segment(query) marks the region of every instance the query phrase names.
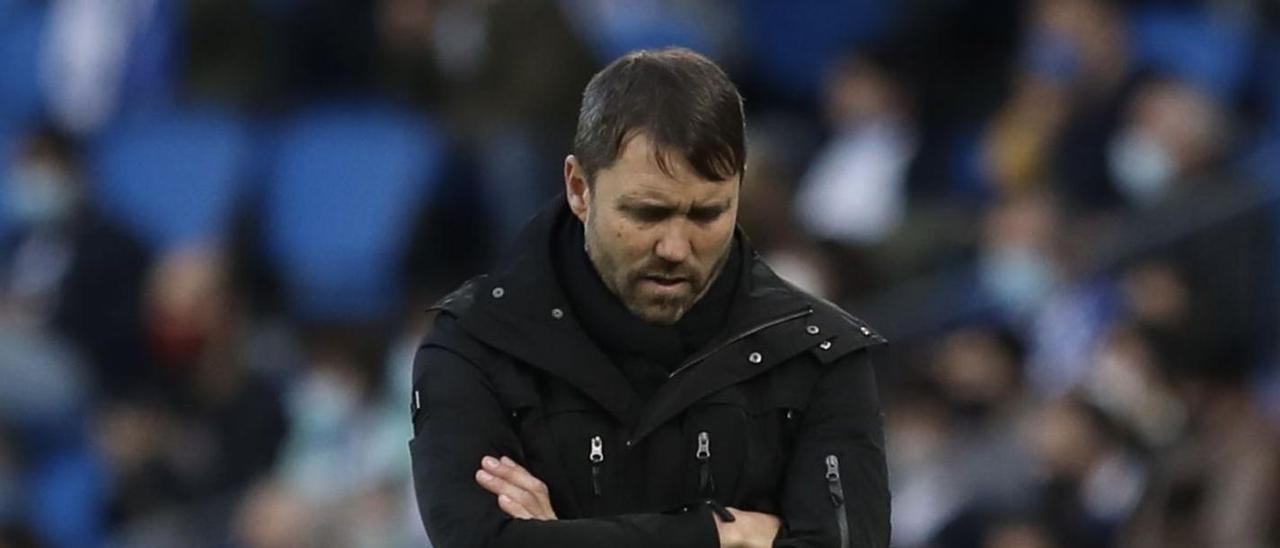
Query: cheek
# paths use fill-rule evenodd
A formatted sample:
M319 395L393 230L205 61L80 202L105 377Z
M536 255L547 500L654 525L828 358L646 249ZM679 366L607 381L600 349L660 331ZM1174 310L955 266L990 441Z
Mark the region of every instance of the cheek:
M600 236L605 239L610 253L615 259L615 263L625 267L631 267L646 261L653 246L651 235L651 231L622 219L613 219L610 223L604 224Z
M711 261L726 249L733 235L734 223L731 216L726 220L720 220L708 226L703 230L699 231L694 243L697 248L699 258Z

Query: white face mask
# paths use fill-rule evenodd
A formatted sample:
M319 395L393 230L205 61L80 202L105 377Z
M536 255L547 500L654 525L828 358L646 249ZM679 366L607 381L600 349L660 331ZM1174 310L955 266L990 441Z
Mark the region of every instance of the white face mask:
M75 199L73 183L64 171L55 167L42 165L15 166L9 174L7 182L8 208L16 221L25 225L39 225L55 223L64 220L69 217L73 209Z
M1108 149L1108 162L1111 173L1119 186L1119 190L1135 204L1141 207L1148 207L1160 201L1167 193L1177 168L1174 157L1164 146L1151 136L1139 130L1130 129L1112 139Z
M359 411L360 405L359 389L352 385L350 381L337 374L324 370L311 373L295 388L295 392L291 395L290 410L296 427L303 436L317 436L323 438L340 431L353 420Z
M1041 253L1025 247L1008 247L991 251L981 260L979 273L981 285L995 300L1000 307L1009 312L1019 315L1035 313L1048 298L1056 281L1054 266L1051 261Z

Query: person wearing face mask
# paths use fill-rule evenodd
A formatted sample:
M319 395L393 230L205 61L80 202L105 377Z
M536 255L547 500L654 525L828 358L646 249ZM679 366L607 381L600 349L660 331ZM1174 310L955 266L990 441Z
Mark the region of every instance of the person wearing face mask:
M1224 111L1211 98L1187 84L1176 80L1153 80L1140 87L1128 107L1125 125L1112 137L1108 150L1108 165L1119 189L1132 206L1141 209L1156 207L1165 199L1197 190L1196 186L1201 182L1212 184L1207 179L1224 178L1222 161L1228 133Z
M1275 333L1277 295L1274 286L1277 265L1274 218L1274 197L1266 196L1264 186L1250 184L1231 169L1228 161L1230 125L1225 109L1211 95L1184 81L1162 77L1142 84L1128 107L1125 126L1114 136L1109 148L1109 163L1122 192L1130 201L1132 216L1123 248L1140 250L1139 259L1167 263L1186 285L1190 308L1181 325L1172 327L1187 334L1206 353L1228 349L1238 350L1251 365L1271 351L1267 346Z
M762 261L736 223L746 155L742 98L724 72L710 60L687 49L632 51L596 73L584 92L573 152L564 162L564 193L528 224L511 259L489 274L472 279L436 305L434 326L416 353L410 401L414 435L410 443L419 508L427 532L436 548L545 546L686 547L751 546L884 547L889 545L889 495L880 410L870 356L885 340L862 321L782 280Z
M145 374L147 359L140 315L141 290L148 259L147 251L132 237L97 213L88 200L76 141L51 127L37 128L22 139L4 167L3 192L0 196L7 231L0 252L0 284L5 320L38 328L49 328L72 342L98 373L95 380L110 394L121 394Z

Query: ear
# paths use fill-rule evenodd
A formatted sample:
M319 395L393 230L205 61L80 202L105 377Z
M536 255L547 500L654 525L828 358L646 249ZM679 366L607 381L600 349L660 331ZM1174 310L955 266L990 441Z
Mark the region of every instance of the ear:
M566 199L573 214L585 224L590 202L590 194L591 190L586 178L585 171L574 155L568 155L565 160L564 169L565 189Z

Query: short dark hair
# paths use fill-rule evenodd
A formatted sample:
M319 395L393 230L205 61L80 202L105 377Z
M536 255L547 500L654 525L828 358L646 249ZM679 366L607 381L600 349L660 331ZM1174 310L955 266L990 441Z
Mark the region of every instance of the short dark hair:
M680 153L699 176L711 180L725 180L744 171L746 159L745 127L742 97L725 72L708 58L684 48L633 51L614 61L592 77L584 91L573 148L590 184L595 174L615 162L628 139L641 132L654 141L656 148L655 161L666 174L672 175L667 159L669 154Z

